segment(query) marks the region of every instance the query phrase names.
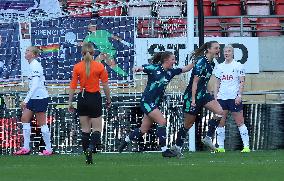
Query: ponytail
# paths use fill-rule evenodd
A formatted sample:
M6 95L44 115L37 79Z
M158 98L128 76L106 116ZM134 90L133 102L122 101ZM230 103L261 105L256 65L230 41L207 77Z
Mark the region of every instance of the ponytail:
M82 47L83 60L85 61L85 69L87 77L91 76L90 75L90 65L93 58L94 52L94 48L92 44L90 43L84 43Z
M91 56L90 52L86 52L86 55L85 53L83 60L84 58L85 64L85 68L87 77L91 76L90 75L90 64L92 60L93 57Z
M191 60L194 62L195 62L196 58L200 56L203 56L206 52L207 54L208 49L211 48L212 44L215 43L219 43L216 41L210 41L208 42L207 42L197 49L191 54L190 59Z

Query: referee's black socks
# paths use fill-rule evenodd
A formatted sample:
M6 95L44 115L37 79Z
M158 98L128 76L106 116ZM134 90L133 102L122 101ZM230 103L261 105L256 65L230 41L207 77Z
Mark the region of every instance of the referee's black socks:
M99 131L94 131L91 135L90 143L89 148L94 151L97 151L95 150L100 149L101 143L101 132Z
M84 153L86 151L89 146L90 142L90 133L82 132L82 146Z

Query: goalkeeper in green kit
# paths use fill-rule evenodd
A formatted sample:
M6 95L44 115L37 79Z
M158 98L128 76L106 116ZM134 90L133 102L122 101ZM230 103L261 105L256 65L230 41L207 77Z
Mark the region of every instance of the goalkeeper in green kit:
M97 25L89 24L88 26L89 34L85 37L84 42L89 42L94 43L99 51L101 52L99 56L104 57L105 61L105 62L109 67L119 75L122 76L128 76L128 74L121 68L117 65L114 59L115 59L116 54L116 50L113 46L109 40L109 38L111 38L119 41L123 44L129 47L133 45L123 40L119 37L112 34L105 30L98 30L96 26Z

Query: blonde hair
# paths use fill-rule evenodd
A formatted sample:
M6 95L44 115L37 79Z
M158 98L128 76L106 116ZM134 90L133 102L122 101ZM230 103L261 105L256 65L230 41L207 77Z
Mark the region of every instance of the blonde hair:
M39 51L41 50L37 48L39 47L34 46L30 46L29 49L37 58L39 56L41 51Z
M225 48L231 49L233 56L234 54L234 49L232 45L233 44L229 44L225 46L223 50L227 49Z
M92 59L93 61L94 50L94 46L90 43L84 43L82 47L82 55L84 56L83 59L85 61L86 73L87 77L91 76L90 75L90 66Z

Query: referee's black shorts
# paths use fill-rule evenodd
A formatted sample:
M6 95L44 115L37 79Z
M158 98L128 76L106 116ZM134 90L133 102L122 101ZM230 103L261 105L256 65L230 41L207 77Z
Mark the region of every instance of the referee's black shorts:
M101 116L102 114L102 98L100 92L90 92L84 91L83 96L81 91L78 95L77 110L79 116L87 116L91 118L97 118Z

